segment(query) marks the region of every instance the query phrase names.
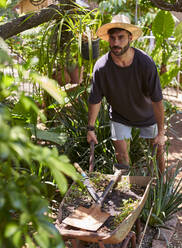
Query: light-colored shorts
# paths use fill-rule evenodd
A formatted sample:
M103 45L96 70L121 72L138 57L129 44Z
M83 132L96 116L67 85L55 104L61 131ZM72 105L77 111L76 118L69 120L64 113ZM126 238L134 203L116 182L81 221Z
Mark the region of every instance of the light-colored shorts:
M120 123L112 121L110 122L111 130L111 139L114 140L118 140L131 139L132 137L131 133L132 127L130 126L124 125ZM158 131L157 124L152 125L147 127L141 127L137 129L140 129L140 137L142 138L151 139L156 137L158 133Z

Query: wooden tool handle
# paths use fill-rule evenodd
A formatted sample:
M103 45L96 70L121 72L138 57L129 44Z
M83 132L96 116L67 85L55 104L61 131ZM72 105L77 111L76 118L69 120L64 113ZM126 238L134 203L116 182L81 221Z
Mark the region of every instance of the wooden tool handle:
M74 163L74 166L79 173L82 173L80 174L84 177L87 177L86 173L85 173L79 165L78 163Z
M94 166L94 141L91 141L90 144L90 152L89 167L89 172L93 172Z
M102 204L104 201L109 192L112 190L115 184L119 179L122 174L122 171L121 170L117 170L114 174L114 179L110 181L110 182L107 186L105 190L101 196L97 203L100 205L102 205Z
M80 172L83 178L83 180L82 180L84 185L85 185L89 193L95 202L97 202L99 199L99 197L95 191L91 183L90 182L90 181L87 175L82 169L79 165L78 163L74 163L74 167L76 168L78 172Z

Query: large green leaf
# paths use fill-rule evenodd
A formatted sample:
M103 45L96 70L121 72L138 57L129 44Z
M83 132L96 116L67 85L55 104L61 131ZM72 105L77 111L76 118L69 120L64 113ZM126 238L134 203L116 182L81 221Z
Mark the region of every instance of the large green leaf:
M51 170L54 177L57 183L59 189L62 194L66 194L65 193L68 187L67 181L63 174L59 172L60 171L54 169L53 167Z
M4 237L9 237L13 235L18 229L18 225L17 224L13 222L9 222L6 227L4 235L6 236Z
M64 159L68 158L64 155L61 155L59 158L59 159L51 157L48 158L47 161L49 165L51 170L54 169L61 172L62 173L66 174L67 176L71 176L73 180L78 180L78 174L77 174L75 169L69 162Z
M67 138L65 134L66 133L59 133L51 131L37 129L36 127L36 134L35 133L35 129L32 127L30 127L31 131L34 136L35 134L37 139L38 139L46 141L49 141L59 145L63 145L66 142Z
M176 77L178 73L180 70L180 68L176 65L175 67L171 67L169 71L160 75L160 80L162 88L164 88L168 86L172 81L174 77Z
M160 11L156 16L152 25L152 31L155 37L161 37L165 39L170 37L171 36L172 36L174 29L175 23L172 16L170 12L162 11Z
M29 248L35 248L36 246L33 241L29 235L26 235L26 243L27 243Z
M181 42L182 40L182 22L180 22L176 27L175 29L174 36L176 38L176 42Z
M22 247L22 235L21 231L16 231L12 238L12 240L15 248L16 247L17 248Z

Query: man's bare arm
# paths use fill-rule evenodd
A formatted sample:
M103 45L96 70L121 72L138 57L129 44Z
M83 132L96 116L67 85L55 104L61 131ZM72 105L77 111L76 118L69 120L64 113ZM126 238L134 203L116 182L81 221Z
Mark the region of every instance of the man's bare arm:
M158 127L158 132L160 133L164 133L164 109L163 102L162 100L158 102L152 102L154 113L157 123Z
M97 118L100 108L101 104L101 102L97 104L89 104L88 115L88 125L90 126L94 126L95 124L95 122Z
M97 118L100 108L101 104L101 102L97 104L89 104L88 117L88 125L87 140L89 144L92 140L96 144L98 143L96 135L94 131L95 122Z
M158 134L156 139L156 143L158 143L160 145L164 145L165 141L164 134L165 133L164 130L164 115L165 117L164 110L163 102L162 100L158 102L152 102L152 106L153 106L154 113L158 128Z

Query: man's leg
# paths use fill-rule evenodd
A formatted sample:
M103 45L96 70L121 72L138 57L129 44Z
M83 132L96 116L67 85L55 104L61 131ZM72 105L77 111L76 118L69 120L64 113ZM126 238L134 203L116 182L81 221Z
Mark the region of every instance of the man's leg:
M129 147L129 140L131 137L131 127L124 125L123 124L111 121L111 138L113 142L114 148L115 146L115 151L117 162L120 164L129 165L129 153L128 155Z
M119 164L129 165L130 159L129 160L128 147L128 142L125 140L113 140L113 144L115 148L115 152L117 161Z

